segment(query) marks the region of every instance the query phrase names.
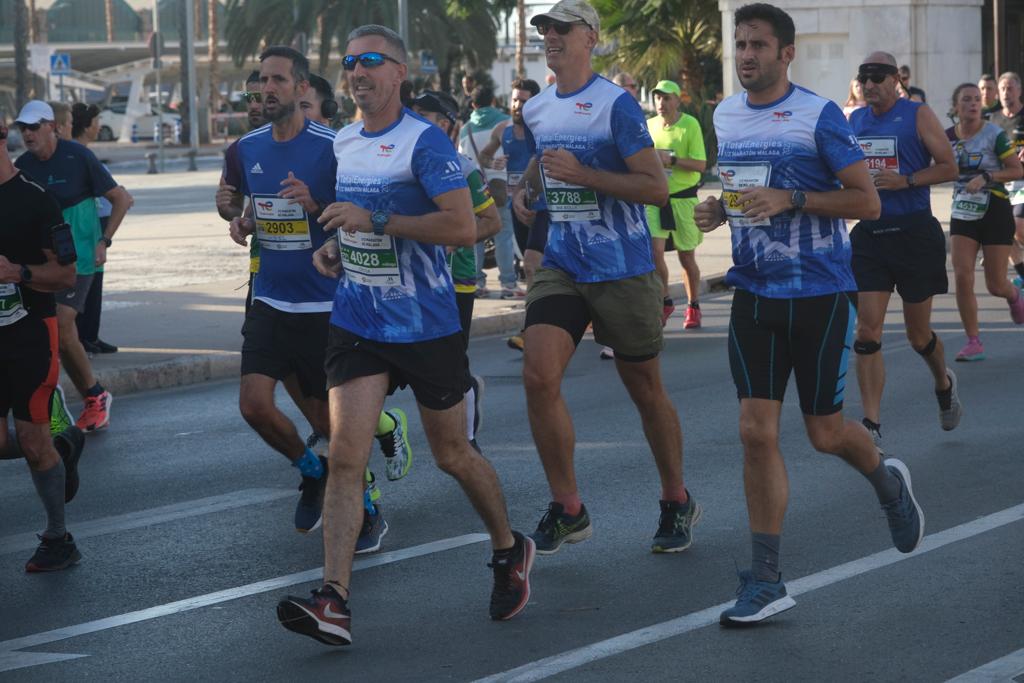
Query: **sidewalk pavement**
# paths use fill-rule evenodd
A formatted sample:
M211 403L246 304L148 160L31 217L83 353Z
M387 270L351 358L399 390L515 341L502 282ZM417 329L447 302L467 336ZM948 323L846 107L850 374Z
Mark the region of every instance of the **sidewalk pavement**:
M240 369L241 330L244 314L246 275L243 271L229 279L202 285L153 291L120 291L105 295L100 337L120 347L119 353L93 356L92 363L99 382L116 395L237 377ZM495 268L488 272L488 287L492 292L491 298L476 300L472 329L473 337L513 333L521 328L525 315L524 302L495 299L500 289ZM701 272L701 295L722 290L725 273L732 264L730 231L724 226L706 236L696 253ZM686 300L682 284L682 270L674 253L665 255L670 277L670 294L678 305ZM933 189L933 203L937 217L946 225L949 219L950 187ZM62 371L61 382L69 397L77 398L78 393ZM718 187L710 186L701 191L701 198L718 192Z

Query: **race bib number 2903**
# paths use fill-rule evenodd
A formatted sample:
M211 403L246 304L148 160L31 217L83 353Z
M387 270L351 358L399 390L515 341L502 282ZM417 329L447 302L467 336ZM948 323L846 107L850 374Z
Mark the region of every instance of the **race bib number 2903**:
M284 251L311 249L312 245L307 214L300 204L289 204L290 200L272 195L253 195L252 202L257 229L257 237L262 249Z

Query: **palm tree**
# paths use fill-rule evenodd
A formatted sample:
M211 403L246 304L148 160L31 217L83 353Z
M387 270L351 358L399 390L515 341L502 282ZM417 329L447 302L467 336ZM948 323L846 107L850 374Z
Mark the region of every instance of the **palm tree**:
M108 43L112 43L114 40L114 19L113 0L105 0L104 6L105 12L106 38Z
M216 0L208 0L208 50L210 90L209 109L211 113L216 112L220 101L219 84L219 47L218 43L219 37L217 12L218 4Z
M15 23L14 30L15 86L15 95L16 105L19 110L28 99L29 86L28 53L27 40L29 33L28 26L29 22L28 9L24 0L14 0Z

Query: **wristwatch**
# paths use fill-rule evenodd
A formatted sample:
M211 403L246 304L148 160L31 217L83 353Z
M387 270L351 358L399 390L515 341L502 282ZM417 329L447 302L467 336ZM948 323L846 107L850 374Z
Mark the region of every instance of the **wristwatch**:
M985 179L986 183L992 183L993 179L991 174L988 170L984 170L981 172L981 176Z
M373 228L373 233L376 235L381 236L385 234L385 227L390 218L390 212L383 210L374 210L371 215L371 221Z
M31 271L27 265L22 265L20 269L20 277L22 283L30 283L32 279L33 275Z
M112 244L112 239L103 235L99 238L98 242L103 242L108 249Z
M678 159L674 152L670 153L670 166L675 167Z
M791 196L791 202L794 209L798 210L802 210L806 203L806 196L804 192L800 190L794 190Z
M914 178L914 174L912 173L906 176L906 180L908 188L912 188L916 187L916 182Z

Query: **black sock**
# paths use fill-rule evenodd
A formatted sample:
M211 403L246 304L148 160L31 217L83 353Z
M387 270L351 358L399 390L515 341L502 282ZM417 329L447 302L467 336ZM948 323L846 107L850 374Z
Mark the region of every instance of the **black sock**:
M755 579L763 581L778 582L781 577L779 570L779 559L780 535L773 534L751 533L752 549L752 572Z
M104 389L98 381L94 386L87 390L86 397L96 397L100 395L104 392Z
M518 557L520 551L523 543L522 538L518 536L514 536L514 543L512 547L504 549L497 549L493 550L493 560L497 562L510 560L514 557Z
M880 433L880 423L876 423L865 417L862 420L862 424L867 428L876 432Z
M886 503L895 500L899 497L901 489L901 482L885 465L882 460L873 472L865 475L874 488L877 496L880 503Z
M669 297L664 297L663 300L663 306L668 307L674 306L674 304L673 300Z
M689 303L689 307L696 309L700 309L700 306L699 301L693 301Z
M1018 275L1022 278L1024 278L1024 262L1014 264L1014 268Z

